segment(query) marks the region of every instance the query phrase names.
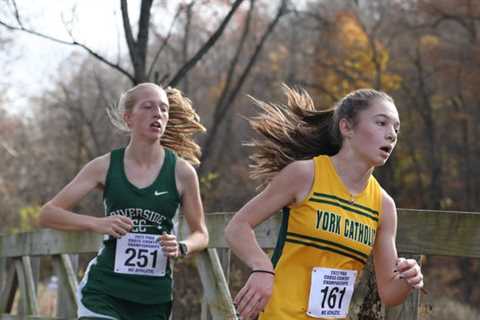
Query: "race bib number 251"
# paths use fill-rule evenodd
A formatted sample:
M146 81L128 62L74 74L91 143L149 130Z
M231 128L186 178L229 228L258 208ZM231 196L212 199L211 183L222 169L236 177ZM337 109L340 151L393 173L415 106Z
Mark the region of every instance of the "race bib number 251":
M330 318L334 319L347 317L350 303L352 297L357 271L353 270L348 270L334 269L315 267L312 271L311 287L307 314L312 317L319 318Z
M116 273L130 274L135 275L158 276L164 276L166 272L167 259L162 250L160 244L157 240L158 235L150 234L128 233L128 234L116 240L115 264L114 269Z

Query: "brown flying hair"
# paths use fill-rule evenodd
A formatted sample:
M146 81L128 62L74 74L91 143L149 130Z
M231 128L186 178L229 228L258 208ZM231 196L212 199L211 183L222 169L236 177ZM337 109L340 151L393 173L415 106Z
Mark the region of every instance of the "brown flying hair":
M169 104L169 119L164 133L161 138L160 142L162 146L172 149L180 156L194 165L198 165L201 152L200 148L193 138L195 134L206 131L205 127L200 123L200 118L193 108L191 100L184 96L180 90L169 87L165 90ZM123 93L120 98L116 106L113 106L107 109L108 116L114 126L123 131L130 131L123 119L124 112L132 110L137 100L136 91L141 88L151 87L162 90L164 89L160 86L153 83L141 83Z
M359 89L348 94L335 104L332 108L321 110L316 108L310 95L302 88L293 89L283 83L282 88L287 98L286 104L267 103L251 97L256 105L261 109L260 114L247 120L253 128L262 138L254 139L245 145L255 148L254 152L250 158L253 162L251 166L251 178L260 180L262 185L266 185L276 173L292 162L299 160L307 160L321 154L330 156L336 154L342 146L343 139L339 127L340 119L347 119L355 126L359 112L368 108L374 99L384 99L393 103L393 99L386 93L372 89Z

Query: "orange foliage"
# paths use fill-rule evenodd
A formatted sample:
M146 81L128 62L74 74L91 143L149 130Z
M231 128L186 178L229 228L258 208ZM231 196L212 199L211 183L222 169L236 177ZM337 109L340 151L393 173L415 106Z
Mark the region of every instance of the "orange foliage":
M315 95L320 97L322 104L331 105L347 93L359 88L371 87L387 91L398 89L402 78L388 70L390 59L390 54L380 41L370 38L356 16L349 12L341 12L336 15L333 30L317 45L316 56L316 64L313 69L315 84L322 88ZM329 95L325 95L324 91L328 91Z

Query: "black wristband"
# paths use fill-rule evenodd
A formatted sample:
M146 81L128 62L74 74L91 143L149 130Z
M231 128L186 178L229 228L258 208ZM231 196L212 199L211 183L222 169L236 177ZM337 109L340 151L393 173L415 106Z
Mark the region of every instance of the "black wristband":
M251 274L254 273L265 273L270 274L274 276L275 276L275 272L267 270L255 269L257 270L253 270L252 269Z
M179 245L179 249L180 257L186 257L188 253L188 249L187 245L183 242L179 242L178 245Z

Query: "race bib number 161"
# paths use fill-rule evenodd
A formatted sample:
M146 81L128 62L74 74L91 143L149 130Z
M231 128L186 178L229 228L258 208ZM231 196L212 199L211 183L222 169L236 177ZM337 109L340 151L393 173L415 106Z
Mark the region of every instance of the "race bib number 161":
M346 270L323 268L317 267L312 269L312 276L310 294L307 313L310 317L321 318L330 318L334 319L347 317L350 303L352 297L357 271L353 270Z
M158 235L148 234L128 233L128 234L118 239L116 243L115 262L114 270L117 273L136 275L157 276L164 276L166 272L167 259L162 250L160 244L157 240Z

